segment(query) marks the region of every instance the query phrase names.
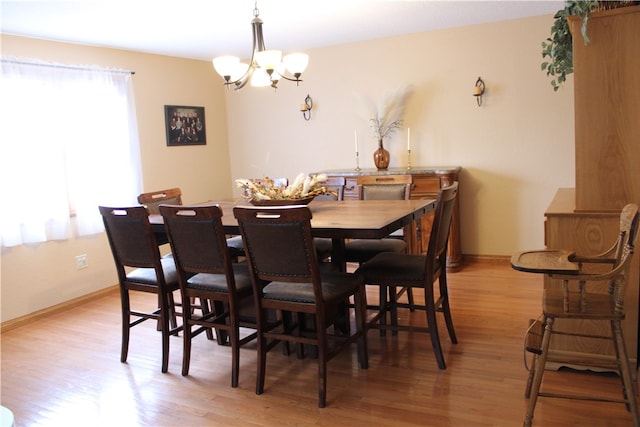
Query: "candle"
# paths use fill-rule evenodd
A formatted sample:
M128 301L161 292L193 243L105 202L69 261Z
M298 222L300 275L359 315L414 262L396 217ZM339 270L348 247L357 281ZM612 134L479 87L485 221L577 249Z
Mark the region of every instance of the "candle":
M358 152L358 141L357 130L355 130L354 133L354 139L355 149L356 155Z
M411 150L410 139L410 128L407 128L407 150L409 151Z

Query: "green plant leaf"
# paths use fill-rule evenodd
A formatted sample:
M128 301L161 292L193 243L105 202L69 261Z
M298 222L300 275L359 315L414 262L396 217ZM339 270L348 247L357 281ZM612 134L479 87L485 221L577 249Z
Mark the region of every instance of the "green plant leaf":
M559 76L551 81L552 86L556 92L560 85L566 81L566 75L573 73L573 39L571 35L567 18L569 16L576 15L582 17L582 22L581 31L585 44L589 44L589 39L587 35L587 25L590 12L600 4L597 0L566 0L563 9L559 10L554 16L554 21L551 28L551 36L542 42L542 57L550 59L541 63L541 70L546 70L548 76Z

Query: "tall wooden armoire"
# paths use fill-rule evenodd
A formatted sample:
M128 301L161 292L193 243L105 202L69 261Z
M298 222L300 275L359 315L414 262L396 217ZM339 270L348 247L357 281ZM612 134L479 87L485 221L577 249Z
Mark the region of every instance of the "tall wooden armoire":
M587 28L590 43L585 45L580 30L582 19L570 16L570 26L573 36L574 74L576 178L576 189L560 189L545 214L545 239L547 247L573 249L582 254L595 254L607 249L617 237L619 212L624 205L631 202L640 203L640 5L590 14ZM625 303L626 319L623 326L628 354L638 362L638 321L640 270L640 244L634 259L633 271L626 286ZM553 336L551 351L566 354L567 358L583 355L602 357L613 354L613 347L607 343L570 336ZM604 322L564 321L557 320L555 329L571 332L581 330L606 332L610 326ZM547 278L544 286L551 286Z

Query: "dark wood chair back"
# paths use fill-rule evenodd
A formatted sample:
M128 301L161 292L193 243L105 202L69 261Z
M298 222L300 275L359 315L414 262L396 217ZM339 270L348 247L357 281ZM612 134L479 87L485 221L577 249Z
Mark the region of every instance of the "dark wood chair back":
M149 212L143 206L129 207L106 207L98 207L102 216L108 238L120 280L126 280L125 267L161 269L160 254L149 220ZM161 276L159 280L165 280Z
M322 303L321 289L315 285L319 283L318 262L314 248L310 225L311 211L305 206L287 206L283 207L253 208L234 208L234 214L238 221L245 243L245 251L249 258L255 277L265 282L275 281L314 283L314 292Z
M159 207L171 245L173 256L176 261L179 273L183 275L185 280L193 273L225 274L231 270L232 258L227 247L224 229L222 223L222 210L218 205L201 206L163 205Z
M358 178L359 198L362 200L409 200L412 181L412 175L387 175L381 176L372 175L368 176L362 176Z
M427 252L427 262L434 263L439 260L443 269L446 264L446 259L447 245L451 227L451 223L453 216L454 206L456 202L458 190L458 182L454 182L451 186L445 187L439 192L436 203L436 207ZM431 278L425 277L426 280L432 280Z
M182 205L182 200L181 198L182 194L180 188L172 188L168 189L139 194L138 198L138 202L147 208L150 214L159 214L159 210L158 208L160 204Z
M412 181L412 175L386 175L380 176L372 175L358 177L358 187L359 199L364 200L409 200ZM356 262L361 265L379 253L388 252L405 252L408 246L404 239L405 229L401 229L391 233L390 238L380 239L354 239L345 243L345 258L347 262ZM407 292L411 301L413 301L412 291L409 289Z

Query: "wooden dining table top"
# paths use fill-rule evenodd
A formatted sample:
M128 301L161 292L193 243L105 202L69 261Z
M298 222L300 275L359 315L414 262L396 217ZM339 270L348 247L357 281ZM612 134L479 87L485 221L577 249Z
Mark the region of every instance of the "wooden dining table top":
M434 210L436 199L423 199L421 200L360 200L326 201L314 200L308 206L312 213L312 232L315 237L338 238L382 238L425 215ZM237 206L252 206L246 200L225 200L221 201L208 201L196 205L219 205L223 211L222 221L226 234L239 234L238 224L233 214L233 208ZM159 215L150 215L150 222L156 231L163 231L163 218Z

